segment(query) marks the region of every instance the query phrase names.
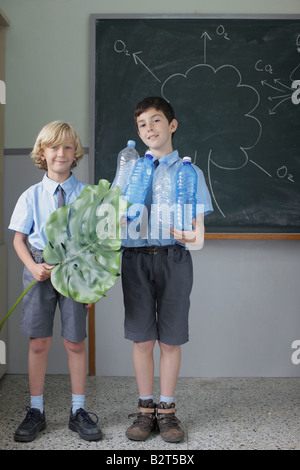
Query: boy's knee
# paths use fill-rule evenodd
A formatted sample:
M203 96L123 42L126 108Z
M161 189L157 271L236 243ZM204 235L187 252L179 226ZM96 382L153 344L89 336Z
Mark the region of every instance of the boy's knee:
M149 340L151 341L140 342L136 342L134 343L136 350L137 350L142 353L150 353L153 351L155 344L156 340Z
M30 351L35 354L42 354L48 351L50 347L52 339L53 338L31 338L30 341Z
M63 341L66 351L72 353L82 353L85 349L85 341L79 342L78 343L69 341L70 340L63 339Z
M178 351L182 348L181 347L180 345L170 345L165 343L159 342L159 346L162 352L167 352L165 353Z

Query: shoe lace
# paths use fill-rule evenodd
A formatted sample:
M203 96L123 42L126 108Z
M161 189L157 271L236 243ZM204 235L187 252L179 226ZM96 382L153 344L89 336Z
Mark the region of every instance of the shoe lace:
M97 424L98 422L98 417L95 413L91 412L89 412L81 408L78 411L77 409L77 413L80 413L83 418L90 424ZM94 416L97 419L95 420L91 419L90 415Z
M26 406L26 412L27 410L26 418L25 416L24 422L27 422L33 419L33 418L38 412L38 410L34 408L32 408L28 406Z

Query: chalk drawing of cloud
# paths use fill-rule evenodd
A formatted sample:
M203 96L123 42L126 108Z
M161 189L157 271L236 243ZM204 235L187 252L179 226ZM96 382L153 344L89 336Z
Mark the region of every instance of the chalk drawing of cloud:
M199 145L198 150L211 154L211 163L223 169L232 170L240 169L248 163L247 151L254 147L260 139L262 128L258 119L252 115L260 102L260 97L257 91L251 86L242 83L241 73L232 65L224 65L216 69L207 64L200 64L192 67L184 74L175 74L169 77L163 84L161 88L161 94L168 101L176 104L176 111L182 124L184 135L188 141L189 135L197 138Z

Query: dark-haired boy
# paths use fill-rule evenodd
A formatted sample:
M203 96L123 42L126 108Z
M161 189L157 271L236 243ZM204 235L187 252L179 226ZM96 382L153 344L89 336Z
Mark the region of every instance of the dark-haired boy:
M156 239L151 237L152 214L150 209L150 221L148 227L148 236L131 237L129 228L127 238L123 240L124 250L122 261L122 281L125 310L125 337L133 342L133 361L139 394L138 411L137 416L133 423L126 431L126 436L133 440L145 440L157 425L163 440L170 442L180 442L185 437L175 413L174 395L181 362L181 345L188 341L188 318L193 277L192 258L186 246L201 249L204 241L204 215L212 211L211 201L202 171L194 166L198 176L197 189L197 204L200 209L194 222L194 230L182 232L171 227L169 233L162 233ZM178 126L172 106L161 97L149 97L137 104L134 115L138 134L159 164L154 175L152 187L155 196L156 187L155 182L163 166L172 181L182 163L177 151L173 151L172 138ZM156 406L153 394L154 362L153 350L157 340L160 348L160 401Z

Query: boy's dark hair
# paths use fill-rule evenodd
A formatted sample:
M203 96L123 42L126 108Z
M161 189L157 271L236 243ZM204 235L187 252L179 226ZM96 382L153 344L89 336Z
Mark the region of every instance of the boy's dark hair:
M155 96L157 97L148 97L144 99L140 102L137 105L134 112L134 118L136 123L138 117L149 108L154 108L159 111L162 111L168 120L170 124L175 117L175 114L173 109L171 105L165 99Z

